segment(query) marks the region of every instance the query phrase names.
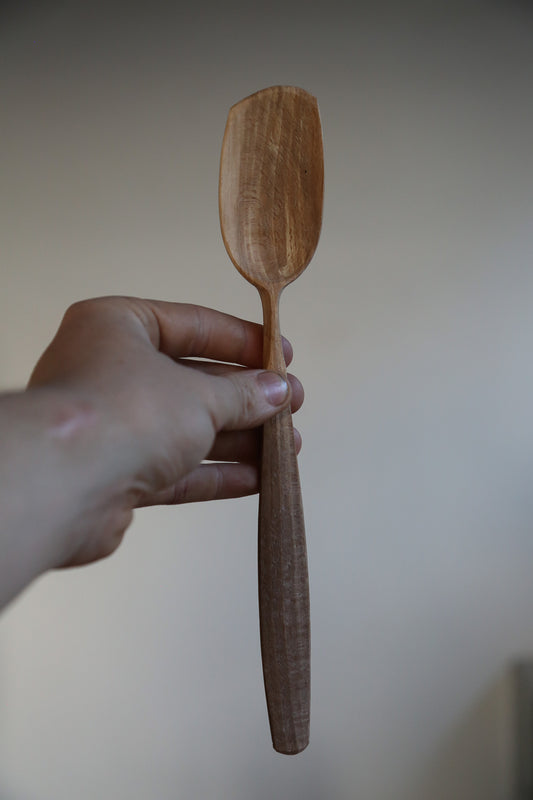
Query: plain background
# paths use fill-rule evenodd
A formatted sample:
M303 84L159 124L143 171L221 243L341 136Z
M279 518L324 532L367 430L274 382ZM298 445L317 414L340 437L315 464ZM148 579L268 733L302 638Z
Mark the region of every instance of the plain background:
M271 750L260 666L256 590L256 499L139 511L122 547L111 559L89 568L45 575L8 608L0 622L0 794L4 800L270 800L508 800L510 760L509 664L533 649L533 269L533 109L533 11L521 2L312 2L228 3L3 3L0 13L0 385L5 390L22 387L69 304L79 298L116 293L199 303L259 321L259 296L236 272L224 250L218 224L217 189L220 148L228 107L258 89L275 84L300 85L318 97L325 138L326 192L323 234L314 261L282 299L283 328L295 349L294 371L305 384L307 399L296 420L304 439L300 462L308 534L312 611L312 741L305 753L290 759Z

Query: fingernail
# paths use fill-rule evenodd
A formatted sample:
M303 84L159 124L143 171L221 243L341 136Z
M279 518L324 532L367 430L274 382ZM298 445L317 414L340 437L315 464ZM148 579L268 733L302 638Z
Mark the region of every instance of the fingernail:
M271 405L276 406L280 405L286 400L288 392L288 382L276 373L267 371L259 374L258 379L266 398Z

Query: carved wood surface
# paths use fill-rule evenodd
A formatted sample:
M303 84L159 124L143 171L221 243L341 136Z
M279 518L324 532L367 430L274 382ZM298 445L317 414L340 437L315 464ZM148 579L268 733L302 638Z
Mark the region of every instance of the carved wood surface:
M282 290L304 270L314 254L321 229L323 186L323 163L321 127L316 99L302 89L278 86L263 90L234 105L229 113L222 149L219 192L221 229L226 249L236 267L260 292L264 319L264 367L286 376L279 322L279 300ZM293 754L301 752L309 742L310 698L310 621L307 558L303 509L291 414L288 408L264 424L262 453L258 540L260 629L264 681L273 746L278 752Z

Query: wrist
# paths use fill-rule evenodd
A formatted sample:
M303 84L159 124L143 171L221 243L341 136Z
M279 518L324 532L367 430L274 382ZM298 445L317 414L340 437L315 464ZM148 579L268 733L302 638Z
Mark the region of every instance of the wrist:
M55 538L53 568L87 563L109 554L118 545L117 532L120 528L120 537L131 520L132 481L129 474L131 458L130 436L125 421L110 413L100 397L67 390L52 391L50 414L45 423L45 435L53 451L54 471L61 483L59 504L57 534Z
M3 443L0 458L0 535L2 542L0 605L6 602L38 575L50 569L75 562L76 554L102 525L107 525L124 507L126 484L113 457L116 450L113 440L117 435L116 427L109 424L105 413L91 398L61 388L33 387L25 391L0 396L0 439Z

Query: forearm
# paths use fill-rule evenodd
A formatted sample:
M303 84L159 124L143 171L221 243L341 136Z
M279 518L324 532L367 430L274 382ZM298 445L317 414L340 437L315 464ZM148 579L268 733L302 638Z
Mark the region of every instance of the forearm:
M0 397L0 608L40 574L67 561L76 545L107 504L111 513L116 502L117 482L109 481L105 456L106 445L100 412L88 402L55 389L33 389Z

